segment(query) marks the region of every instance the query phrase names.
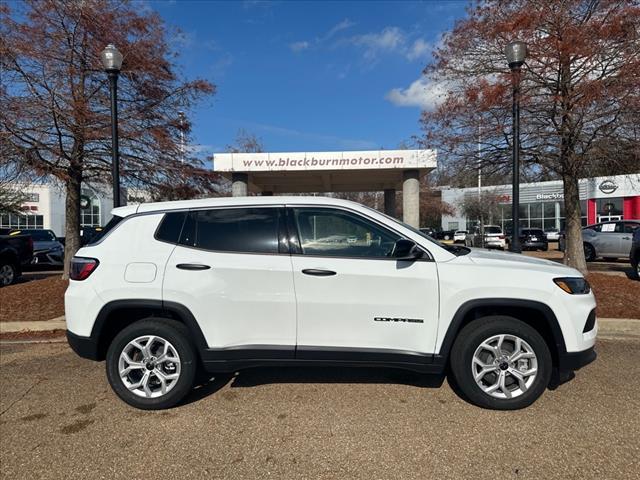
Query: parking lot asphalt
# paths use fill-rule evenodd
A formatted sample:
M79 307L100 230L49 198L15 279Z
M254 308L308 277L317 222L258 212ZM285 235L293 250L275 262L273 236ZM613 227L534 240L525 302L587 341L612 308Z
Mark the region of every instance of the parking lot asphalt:
M431 380L408 372L381 369L259 368L215 380L194 391L185 404L167 411L147 412L133 409L116 398L106 381L103 364L77 358L64 343L0 345L0 477L8 479L71 478L215 478L234 479L263 478L401 478L574 478L623 479L638 478L640 462L640 340L600 340L597 361L577 372L573 380L547 392L530 408L513 412L486 411L463 402L446 383L433 387Z

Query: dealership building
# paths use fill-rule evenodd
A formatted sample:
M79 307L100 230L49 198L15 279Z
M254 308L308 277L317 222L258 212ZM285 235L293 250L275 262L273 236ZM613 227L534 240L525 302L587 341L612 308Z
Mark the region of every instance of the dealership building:
M25 194L27 200L22 204L23 211L21 215L5 213L0 214L0 229L50 229L59 237L65 237L65 190L58 182L52 181L44 183L17 183L11 186ZM105 225L111 217L110 211L113 207L113 198L110 190L106 188L102 189L85 185L81 191L81 227L96 227ZM127 199L129 203L138 203L145 200L134 196L137 194L144 197L144 193L133 189L122 188L122 197Z
M640 219L640 174L589 178L579 180L579 191L583 226L609 220ZM565 220L564 197L562 180L520 184L520 222L522 228L563 229ZM446 188L442 189L442 201L452 206L455 211L455 215L442 215L442 230L471 230L477 223L477 219L469 219L463 214L461 206L468 197L479 197L478 187L466 188ZM503 230L511 229L512 185L482 186L480 198L490 198L498 203L497 214L484 223L502 226Z

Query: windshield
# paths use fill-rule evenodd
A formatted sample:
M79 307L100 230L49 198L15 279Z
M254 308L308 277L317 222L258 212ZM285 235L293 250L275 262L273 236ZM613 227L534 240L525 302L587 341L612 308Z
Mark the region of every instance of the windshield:
M364 207L375 212L382 215L395 223L400 225L408 229L426 239L432 243L440 247L457 256L461 256L470 253L470 249L466 247L459 245L452 245L444 244L435 239L424 232L395 218L391 217L391 216L367 206Z
M33 230L29 229L20 231L25 234L31 235L32 239L35 241L56 241L57 239L55 235L52 231L48 230Z
M485 226L484 228L485 234L501 234L502 232L501 228L496 226Z

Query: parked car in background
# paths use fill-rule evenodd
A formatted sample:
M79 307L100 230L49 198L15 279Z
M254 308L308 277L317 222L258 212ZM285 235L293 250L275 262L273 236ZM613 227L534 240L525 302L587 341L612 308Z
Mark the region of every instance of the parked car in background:
M548 251L548 241L543 230L537 229L525 228L527 229L521 229L520 236L521 248L524 250L537 250Z
M488 225L484 227L484 246L487 248L496 248L504 250L506 246L506 239L502 229L500 226Z
M624 258L628 258L631 247L633 234L640 226L640 220L622 220L599 223L587 226L582 229L582 237L584 248L585 257L587 261L593 261L599 258L613 259ZM566 243L565 235L561 235L559 243L560 250L564 251Z
M449 230L445 231L437 232L435 238L439 240L450 241L452 241L454 237L455 231L453 230Z
M454 243L465 243L466 237L468 233L467 231L466 231L459 230L454 232L454 238L453 236Z
M15 282L21 276L23 267L31 263L33 252L33 241L30 235L26 235L17 233L11 233L6 235L0 234L0 287L9 285Z
M13 230L17 232L30 235L33 240L33 258L31 262L32 265L43 265L59 267L63 265L64 253L64 246L58 239L52 230L44 229L27 229L23 230Z
M558 241L560 236L560 232L558 229L554 228L544 229L544 234L545 234L548 241Z
M636 277L636 279L640 280L640 228L636 228L633 234L631 250L630 251L630 261Z
M435 238L436 232L436 230L432 228L428 227L424 227L419 229L421 233L425 234L433 238Z

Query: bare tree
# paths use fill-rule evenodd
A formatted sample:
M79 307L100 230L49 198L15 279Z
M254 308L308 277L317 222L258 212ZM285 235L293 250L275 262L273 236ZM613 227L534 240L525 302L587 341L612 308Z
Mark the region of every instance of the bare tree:
M262 140L254 134L242 128L237 131L235 140L233 144L227 146L226 148L229 153L260 153L264 151Z
M556 177L563 179L566 217L567 245L564 262L586 273L581 236L581 219L578 180L597 170L606 157L611 164L637 165L640 117L640 7L636 1L590 0L516 0L509 2L490 0L479 3L446 35L434 54L434 61L424 70L427 77L446 92L438 108L422 113L423 144L438 148L458 171L475 170L480 162L484 174L509 176L511 140L511 79L504 56L504 48L511 40L520 39L528 44L529 54L522 72L522 141L523 179Z
M79 247L80 213L80 191L82 183L107 183L111 181L109 91L106 75L100 62L100 52L109 43L115 43L125 56L119 83L121 167L124 184L169 190L166 185L189 185L195 189L210 188L215 180L211 172L203 169L196 158L180 163L180 131L189 127L179 117L178 112L188 110L196 101L215 92L215 86L204 80L183 81L176 73L175 56L167 41L167 32L158 14L140 11L138 4L129 1L92 0L86 1L28 0L15 4L17 11L11 12L4 5L0 25L0 53L2 73L0 126L7 134L3 141L12 158L39 175L50 175L63 184L66 191L66 223L65 276L71 258Z

